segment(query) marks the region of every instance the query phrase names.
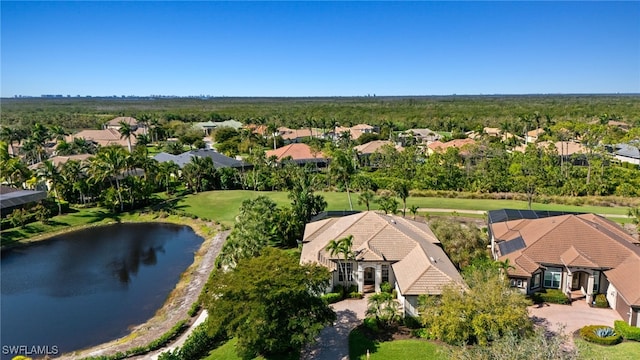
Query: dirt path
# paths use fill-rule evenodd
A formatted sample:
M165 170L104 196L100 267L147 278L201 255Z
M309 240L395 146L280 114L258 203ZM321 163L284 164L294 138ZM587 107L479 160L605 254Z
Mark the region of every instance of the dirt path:
M214 266L215 260L230 231L224 231L205 241L196 255L196 260L184 273L179 283L169 296L167 301L154 317L147 322L135 327L128 336L87 349L65 354L57 359L79 359L91 356L109 355L118 352L124 352L132 348L146 345L166 332L179 321L188 317L187 313L191 306L198 298ZM189 332L195 327L191 325L198 321L204 321L207 312L203 312L197 319L191 319ZM149 359L152 354L147 354L131 359ZM178 340L186 341L186 336L181 336Z

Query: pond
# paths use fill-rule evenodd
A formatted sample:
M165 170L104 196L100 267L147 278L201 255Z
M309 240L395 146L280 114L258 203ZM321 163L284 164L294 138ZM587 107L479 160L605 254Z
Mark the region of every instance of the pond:
M28 350L53 355L92 346L127 335L131 327L146 322L161 307L183 273L194 260L194 254L204 241L189 227L169 224L145 223L141 224L119 224L87 229L70 233L24 247L2 251L0 264L1 284L1 323L0 342L2 346L1 359L10 359L15 352L10 346L27 346Z

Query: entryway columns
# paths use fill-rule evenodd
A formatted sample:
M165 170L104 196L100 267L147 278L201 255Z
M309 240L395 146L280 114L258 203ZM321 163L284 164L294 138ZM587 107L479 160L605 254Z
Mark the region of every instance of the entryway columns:
M364 293L364 268L362 264L363 263L358 262L357 265L357 276L358 292L360 293Z
M593 300L593 295L592 297L594 285L594 277L593 273L590 273L587 284L587 288L585 290L587 294L586 296L586 300L587 304L591 304Z
M380 292L380 286L382 278L382 265L380 264L376 264L375 269L375 292L378 293Z

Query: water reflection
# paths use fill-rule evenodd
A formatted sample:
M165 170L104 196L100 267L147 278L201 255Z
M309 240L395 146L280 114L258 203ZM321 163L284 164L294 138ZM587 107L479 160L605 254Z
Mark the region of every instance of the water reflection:
M164 301L177 282L181 273L193 262L193 255L203 240L188 227L160 224L119 224L111 226L89 229L72 233L26 247L2 252L0 264L1 287L0 342L4 345L56 345L64 352L93 345L126 335L128 326L139 324L151 317ZM0 359L12 358L0 353Z

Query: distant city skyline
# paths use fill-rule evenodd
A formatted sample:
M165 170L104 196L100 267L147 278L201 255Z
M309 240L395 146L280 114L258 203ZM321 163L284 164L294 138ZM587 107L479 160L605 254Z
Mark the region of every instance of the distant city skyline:
M111 96L252 97L380 96L640 93L640 2L163 2L21 2L1 1L0 97L53 95L107 97Z

